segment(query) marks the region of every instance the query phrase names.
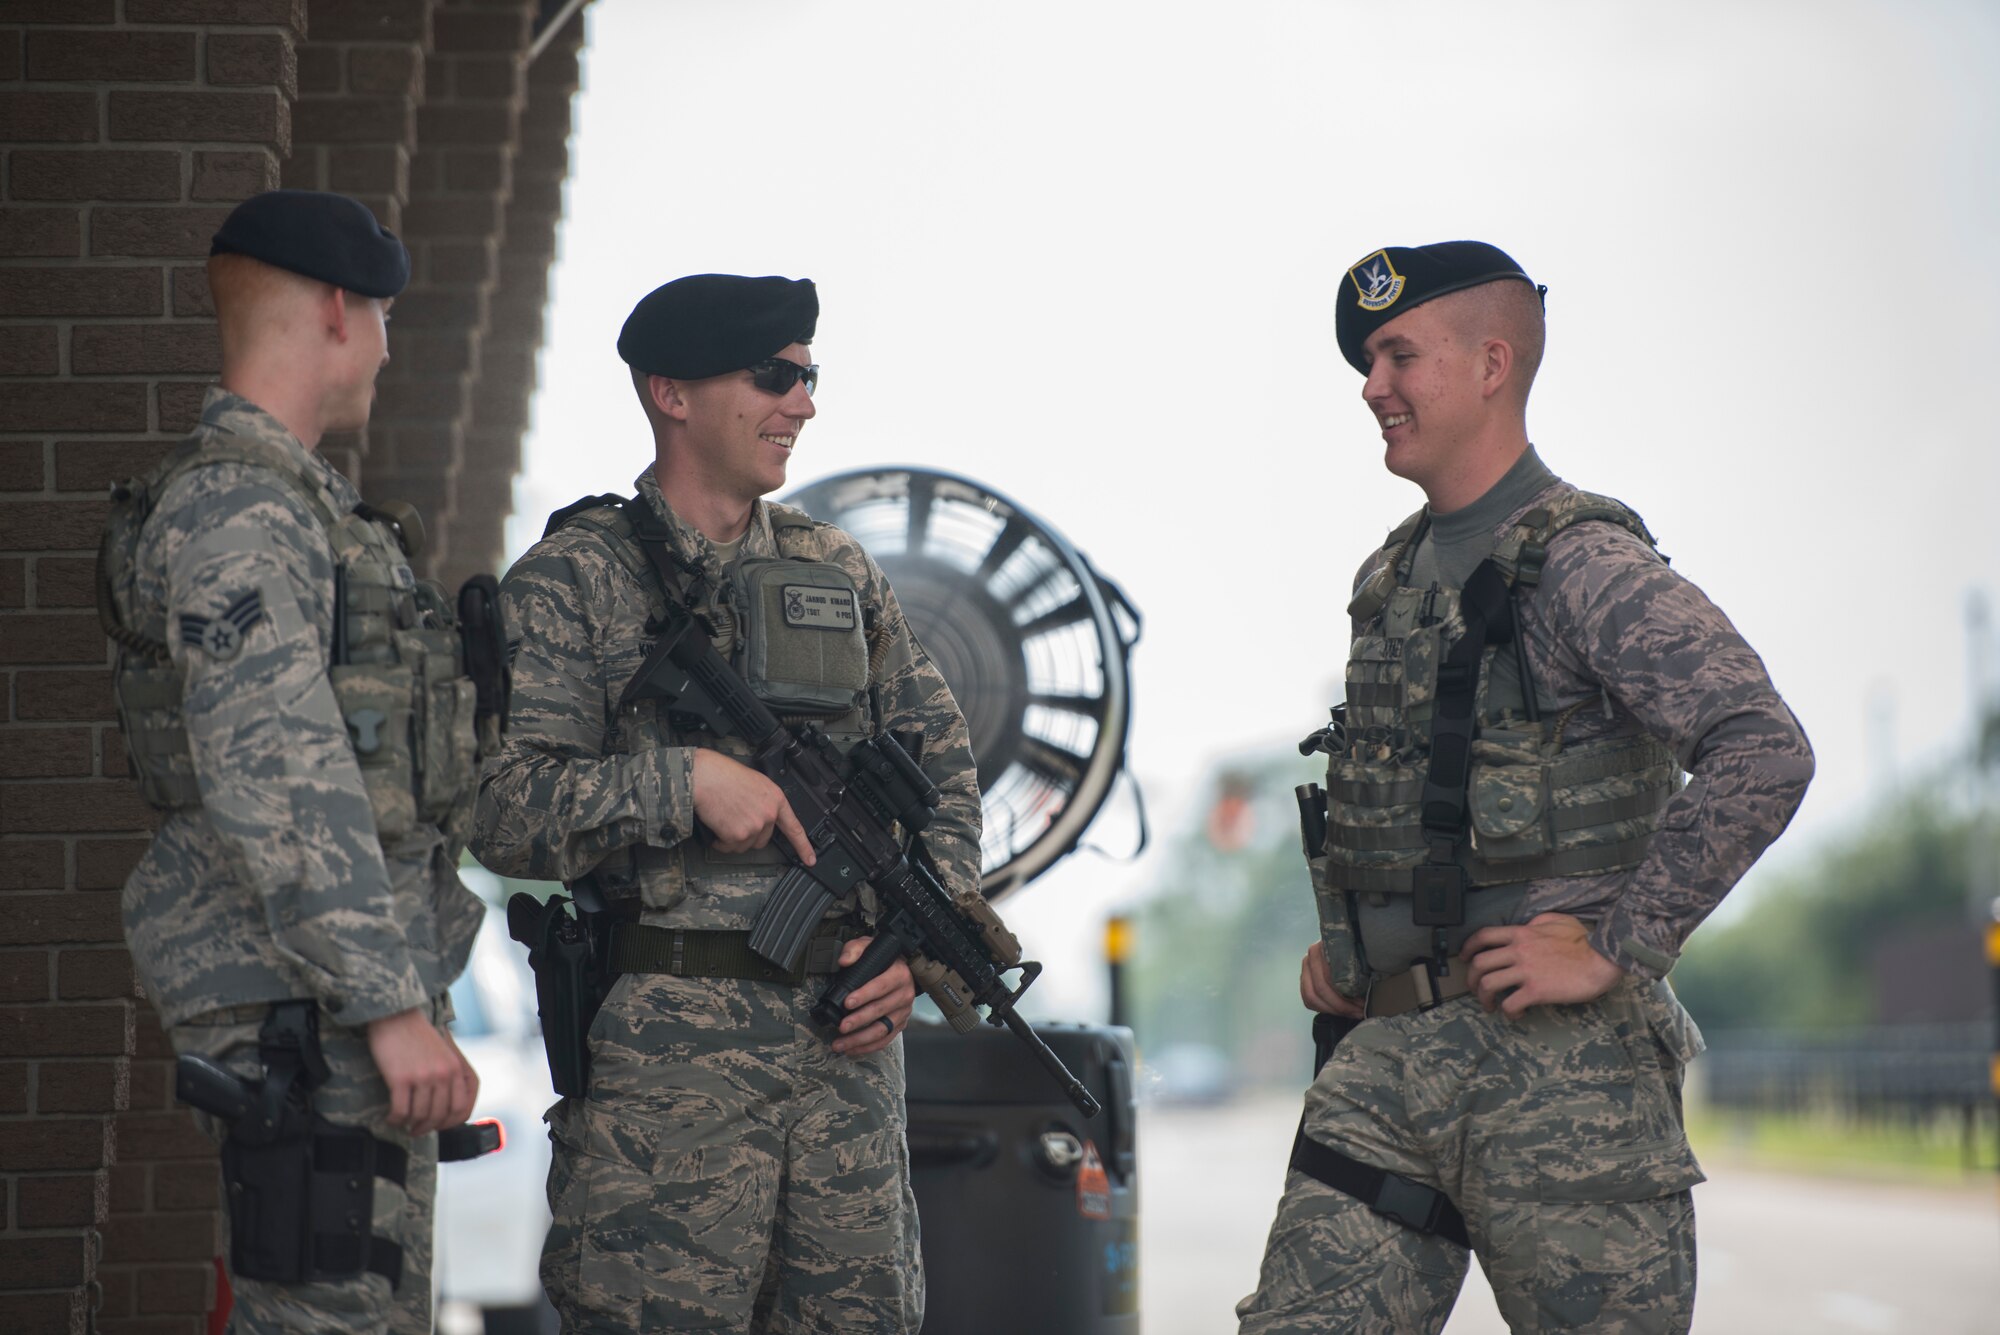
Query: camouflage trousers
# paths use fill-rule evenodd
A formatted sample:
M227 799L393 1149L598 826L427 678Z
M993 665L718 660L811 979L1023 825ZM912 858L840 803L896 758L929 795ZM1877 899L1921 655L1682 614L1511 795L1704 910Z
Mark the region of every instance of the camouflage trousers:
M548 1113L553 1149L548 1195L554 1221L543 1256L542 1280L568 1331L719 1330L767 1332L915 1332L922 1321L923 1290L917 1221L907 1156L902 1044L858 1060L834 1053L806 1015L817 990L735 980L628 974L618 979L592 1026L589 1097L565 1099Z
M1341 1042L1306 1094L1304 1130L1311 1138L1351 1157L1444 1191L1461 1212L1503 1316L1513 1331L1686 1332L1691 1324L1695 1284L1695 1239L1691 1187L1703 1179L1683 1133L1680 1094L1683 1064L1699 1050L1699 1034L1664 983L1627 979L1595 1003L1533 1008L1517 1020L1486 1012L1469 996L1433 1009L1363 1022ZM1450 1313L1467 1269L1469 1253L1451 1242L1404 1227L1294 1168L1268 1239L1257 1291L1237 1305L1241 1335L1438 1332Z
M392 1332L396 1335L428 1335L433 1325L431 1281L434 1201L437 1167L435 1134L414 1138L387 1123L390 1095L369 1052L364 1031L334 1024L320 1012L320 1041L331 1075L312 1096L314 1110L334 1123L362 1127L378 1138L403 1147L409 1157L404 1187L379 1178L374 1183L372 1233L402 1247L402 1275L394 1289L385 1277L366 1271L347 1279L287 1284L230 1276L233 1301L230 1329L238 1335L276 1335L280 1332L326 1335L336 1332ZM257 1052L258 1033L269 1008L265 1004L213 1011L167 1031L177 1054L205 1054L246 1079L261 1080L263 1073ZM197 1112L196 1119L221 1147L227 1129L217 1120ZM229 1256L225 1211L223 1256Z

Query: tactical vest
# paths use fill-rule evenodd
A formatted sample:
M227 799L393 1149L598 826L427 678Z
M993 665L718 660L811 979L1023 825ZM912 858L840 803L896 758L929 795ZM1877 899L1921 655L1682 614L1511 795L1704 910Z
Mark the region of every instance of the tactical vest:
M114 690L133 775L146 802L161 811L189 810L201 806L182 709L183 674L167 650L164 613L135 626L126 625L118 609L133 606L137 550L143 528L172 482L191 469L224 462L253 466L278 481L314 515L329 541L337 566L329 674L371 804L379 838L386 842L409 835L420 823L436 825L461 843L468 830L481 750L474 725L476 687L465 673L455 611L439 585L415 577L408 560L422 549L422 528L413 508L401 504L334 514L316 483L280 450L237 435L183 443L144 476L113 486L113 508L96 564L99 619L118 648Z
M1467 629L1458 590L1412 587L1405 583L1425 519L1421 511L1391 533L1376 568L1354 597L1348 612L1359 624L1347 668L1345 730L1328 735L1326 882L1331 891L1407 895L1428 852L1421 817L1441 663ZM1617 871L1642 861L1661 809L1678 788L1679 772L1671 750L1635 726L1620 734L1573 742L1565 735L1579 704L1551 718L1530 721L1529 681L1495 691L1493 664L1506 647L1487 646L1479 657L1467 806L1468 829L1453 852L1471 887ZM1639 516L1615 500L1576 491L1526 512L1501 540L1491 558L1519 606L1537 588L1550 541L1577 522L1612 522L1657 547Z
M572 525L592 530L645 592L653 618L663 618L669 597L696 613L719 653L741 674L754 693L787 725L813 723L842 751L874 733L878 712L870 687L885 644L852 576L837 565L800 555L799 540L820 524L807 516L772 508L768 515L781 556L739 558L718 588L691 590L691 575L672 588L646 550L647 543L671 544L671 539L644 498L593 497L552 515L546 534ZM618 720L605 749L628 753L681 744L657 702L643 702ZM685 840L674 851L692 872L785 862L779 842L737 854L723 853L696 840ZM748 764L752 749L738 737L704 734L701 744Z

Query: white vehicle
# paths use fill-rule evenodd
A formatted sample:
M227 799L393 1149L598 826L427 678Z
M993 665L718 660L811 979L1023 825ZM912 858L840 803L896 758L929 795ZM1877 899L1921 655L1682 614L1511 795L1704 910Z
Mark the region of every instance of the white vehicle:
M465 974L451 987L454 1038L479 1075L480 1091L472 1119L498 1118L506 1139L502 1151L471 1161L441 1165L438 1180L434 1274L438 1288L440 1331L477 1332L476 1310L488 1335L555 1335L557 1321L543 1294L538 1272L541 1249L550 1221L545 1192L551 1152L542 1115L554 1102L538 1024L534 982L523 947L507 938L500 880L480 867L465 867L460 876L489 906Z

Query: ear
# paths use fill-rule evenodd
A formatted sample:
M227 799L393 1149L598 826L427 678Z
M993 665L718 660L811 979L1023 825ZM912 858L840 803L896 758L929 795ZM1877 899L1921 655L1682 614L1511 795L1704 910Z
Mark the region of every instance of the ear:
M1479 366L1482 398L1492 398L1501 392L1510 382L1515 360L1513 349L1505 339L1489 338L1482 345Z
M646 381L647 396L654 409L667 418L684 421L688 418L688 407L681 382L665 376L649 375Z
M346 317L346 294L340 287L326 283L321 301L327 329L333 334L337 342L344 344L350 338Z

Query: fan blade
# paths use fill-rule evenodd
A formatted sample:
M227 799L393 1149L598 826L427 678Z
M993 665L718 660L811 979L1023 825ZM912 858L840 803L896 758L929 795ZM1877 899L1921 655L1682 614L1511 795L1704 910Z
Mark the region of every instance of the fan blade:
M931 515L936 499L936 479L929 474L913 473L910 477L908 492L908 510L905 549L907 556L921 556L927 544Z
M1077 788L1089 756L1072 751L1065 747L1036 738L1024 739L1019 760L1026 768L1068 793Z
M1088 600L1079 592L1074 598L1035 617L1017 628L1023 639L1028 639L1090 618L1092 611Z
M1063 694L1046 694L1038 693L1029 695L1028 703L1032 706L1041 706L1052 710L1084 716L1101 723L1105 719L1108 703L1106 697L1099 695L1086 696Z

